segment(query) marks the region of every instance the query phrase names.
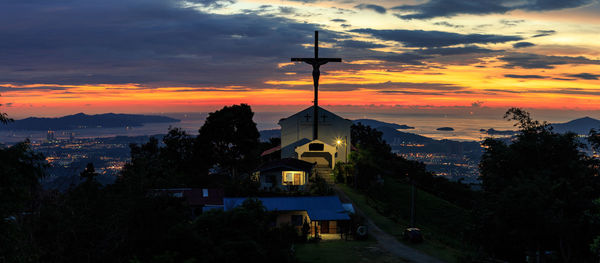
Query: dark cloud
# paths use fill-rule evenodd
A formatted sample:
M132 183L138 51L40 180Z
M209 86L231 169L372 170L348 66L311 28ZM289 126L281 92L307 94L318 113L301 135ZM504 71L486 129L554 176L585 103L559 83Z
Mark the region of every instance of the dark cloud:
M472 103L471 106L477 108L482 107L485 102L481 101L476 101Z
M507 74L503 76L509 78L526 79L544 79L548 78L547 76L537 75L521 75L511 74Z
M426 19L438 17L449 17L464 14L484 15L485 14L499 14L508 12L513 10L542 11L557 10L582 6L594 2L595 0L523 0L519 1L515 0L429 0L423 3L412 5L405 5L397 6L391 9L399 11L403 13L396 15L402 19Z
M530 42L519 42L512 45L514 46L512 47L517 48L521 48L534 46L536 45Z
M522 38L518 36L510 36L486 34L461 34L448 32L436 31L412 30L387 30L365 29L350 30L353 32L369 34L377 38L384 40L390 40L400 42L409 47L443 47L464 44L476 44L501 43L521 40Z
M342 41L337 42L337 46L344 48L352 48L367 49L378 48L387 47L384 45L369 42L350 40L344 40Z
M516 26L521 23L525 22L526 21L522 19L518 20L513 20L503 19L499 21L501 22L500 23L507 26Z
M319 90L334 91L349 91L363 89L377 90L377 91L385 93L400 93L398 92L413 93L423 92L432 93L437 93L441 94L446 92L463 93L468 89L465 87L443 83L426 83L404 82L386 82L371 84L325 84L319 85ZM288 89L297 89L308 90L313 89L313 85L293 85L295 86L287 85L278 85L278 87Z
M456 25L448 22L446 21L442 21L438 22L435 22L434 25L438 25L443 26L455 28L461 28L465 27L461 25Z
M374 11L381 14L385 14L387 10L385 9L387 8L378 5L370 4L360 4L354 7L362 10L366 9Z
M333 19L330 21L338 23L344 23L348 21L345 19Z
M376 59L385 61L390 62L405 64L412 65L421 65L425 64L423 62L425 59L432 58L432 56L427 56L419 54L413 53L405 53L399 54L393 53L389 53L384 56L373 57Z
M493 50L479 47L475 46L468 46L464 47L460 47L438 48L434 48L422 49L415 52L420 54L431 55L442 55L446 56L451 55L459 55L479 53L485 53L500 52L497 50Z
M565 76L576 78L588 80L597 80L600 78L600 74L581 73L580 73L578 74L568 74Z
M175 85L259 85L274 73L278 63L289 61L289 57L312 53L311 48L306 48L301 44L312 43L314 30L319 29L317 25L296 22L284 18L260 16L255 14L221 15L204 13L191 8L185 8L177 0L98 0L78 1L65 0L61 1L14 1L2 4L0 11L0 24L9 26L0 27L0 35L4 36L0 44L0 83L43 83L66 84L95 83L133 83ZM321 29L322 41L344 38L337 33ZM210 6L212 2L200 0L200 4ZM325 48L322 55L328 55Z
M556 33L556 31L554 30L539 30L535 31L537 32L536 34L531 37L540 37L552 35Z
M236 2L235 0L188 0L189 2L199 4L205 7L212 8L216 9L225 7L226 6L230 5Z
M412 12L408 14L398 14L398 17L404 19L425 19L437 17L448 17L460 14L481 14L504 13L511 10L510 8L502 5L501 1L493 0L479 0L475 1L465 0L430 0L425 3L413 5L403 5L392 8L392 9L402 11Z
M535 68L542 68L549 69L554 68L555 65L574 64L593 64L597 65L600 64L600 60L591 60L581 56L577 57L559 56L548 56L535 54L525 53L511 53L498 58L501 60L508 63L503 67L508 68L516 68L516 67L532 69Z
M297 9L292 7L288 7L280 6L279 9L280 13L283 14L292 14L296 13L296 11Z
M352 26L349 24L341 24L340 26L344 28L347 28Z
M577 79L567 78L561 78L555 77L551 79L557 80L570 81L576 80Z

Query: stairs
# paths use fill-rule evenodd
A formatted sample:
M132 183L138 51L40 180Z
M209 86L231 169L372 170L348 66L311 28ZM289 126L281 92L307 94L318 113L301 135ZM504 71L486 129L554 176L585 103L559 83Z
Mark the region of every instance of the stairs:
M315 167L316 175L324 179L328 184L332 185L336 184L335 183L333 176L333 172L331 168L329 166L325 165L316 165Z

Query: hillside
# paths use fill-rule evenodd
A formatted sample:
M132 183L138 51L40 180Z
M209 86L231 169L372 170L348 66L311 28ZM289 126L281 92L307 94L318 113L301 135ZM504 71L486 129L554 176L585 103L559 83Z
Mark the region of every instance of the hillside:
M396 129L414 129L414 127L406 125L402 125L394 123L389 123L371 119L358 119L353 121L354 124L360 123L366 126L369 126L373 128L388 127Z
M459 262L474 252L472 247L464 243L467 227L471 219L468 210L458 206L422 190L417 190L416 198L416 226L422 229L426 241L420 244L406 244L427 254L448 262ZM378 197L370 197L346 185L337 185L352 201L357 207L381 229L397 238L400 242L405 242L402 238L404 229L409 226L410 216L410 186L387 177L383 186L378 192Z
M560 133L569 132L573 132L578 134L587 135L592 128L598 130L600 129L600 120L595 119L590 117L584 117L582 118L576 119L565 123L561 123L551 124L555 131Z
M93 115L89 115L82 113L55 118L43 118L31 117L13 122L7 125L6 128L12 130L69 130L91 128L107 128L130 127L138 127L148 123L164 123L179 122L180 120L164 116L127 114L120 114L110 113Z

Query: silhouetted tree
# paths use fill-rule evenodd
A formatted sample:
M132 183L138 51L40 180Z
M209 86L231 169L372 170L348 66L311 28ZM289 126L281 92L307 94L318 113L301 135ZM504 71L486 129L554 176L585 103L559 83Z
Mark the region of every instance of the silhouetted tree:
M204 125L200 128L198 137L197 146L205 150L212 164L233 174L251 173L258 163L260 152L259 133L252 119L254 115L249 105L245 104L239 105L227 106L222 109L209 114Z
M95 169L93 163L88 163L86 166L85 170L80 173L80 177L84 178L88 181L94 180L94 178L98 175L95 171Z
M40 187L39 181L45 174L44 170L46 163L43 156L31 150L29 142L25 141L10 147L5 148L0 146L0 262L32 262L36 261L36 254L32 242L33 236L30 229L26 223L26 219L36 210L38 201Z
M10 122L14 121L13 119L9 118L7 114L5 113L0 112L0 123L4 124L8 124ZM0 104L1 107L3 105L1 104Z
M541 252L549 250L557 251L564 262L580 262L589 256L588 246L592 239L592 230L598 230L598 226L589 224L584 212L593 208L593 200L599 197L600 190L597 171L594 167L598 163L578 150L583 146L577 139L577 135L570 133L562 134L554 133L548 123L531 120L530 114L516 107L507 111L505 118L509 120L515 120L520 132L510 145L498 140L486 139L483 144L485 149L480 165L484 197L479 215L481 242L495 257L511 261L523 260L526 251L536 251Z

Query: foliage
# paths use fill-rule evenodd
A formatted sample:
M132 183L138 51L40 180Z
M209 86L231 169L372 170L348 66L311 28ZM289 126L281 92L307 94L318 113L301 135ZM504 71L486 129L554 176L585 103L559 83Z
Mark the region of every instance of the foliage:
M391 152L391 148L382 138L382 132L359 123L352 126L352 140L358 151L353 152L350 157L351 163L345 167L340 167L340 169L348 169L354 176L345 178L345 182L367 191L371 187L377 188L384 177L389 177L407 183L411 179L415 181L418 187L449 201L467 208L472 208L478 195L467 186L459 182L451 182L447 179L443 177L437 176L427 170L425 164L415 161L408 160ZM340 171L333 171L338 175L342 172Z
M95 169L93 163L88 163L84 171L80 173L80 177L84 178L88 181L92 180L98 175L95 171Z
M598 230L598 225L590 225L583 212L593 208L592 200L598 197L600 187L597 170L597 160L588 157L579 150L583 145L579 143L575 134L570 133L562 134L554 133L547 123L533 120L527 112L514 108L507 111L505 118L517 121L520 132L510 145L498 140L488 139L483 143L485 150L480 165L481 176L483 183L484 198L479 210L479 234L481 244L493 255L502 259L513 261L523 259L526 251L556 251L564 261L581 261L590 255L586 248L592 241L591 230Z
M311 185L310 191L312 195L321 196L333 195L334 191L324 178L323 178L319 176L315 176L314 181Z
M9 122L13 122L14 120L8 117L9 116L5 113L0 112L0 123L3 124L8 124ZM0 104L1 107L3 105L1 104Z
M245 173L250 174L257 164L260 153L259 144L259 139L260 135L252 119L254 114L249 105L245 104L239 105L227 106L220 110L209 114L204 125L200 128L197 140L198 146L204 148L205 151L210 154L206 156L215 165L233 175L239 175Z
M141 193L154 188L213 186L226 188L227 192L239 195L247 195L254 194L258 186L247 177L241 176L232 176L234 170L237 175L248 174L258 165L259 155L259 134L255 124L252 120L253 113L247 104L228 106L210 114L195 138L179 128L170 128L168 134L162 138L162 144L157 138L152 138L146 143L141 145L131 144L131 161L123 167L121 180L130 191ZM214 175L209 174L210 168L217 168Z
M40 188L39 181L45 174L44 170L46 163L43 156L32 151L28 141L17 144L11 147L5 148L0 147L0 262L36 262L36 257L32 243L32 238L29 227L23 224L25 223L38 206Z
M473 253L473 248L461 238L469 224L469 215L468 211L424 191L418 190L417 195L416 224L423 232L426 241L418 245L408 244L425 253L441 259L446 262L469 262L457 259ZM342 185L340 187L362 213L370 219L376 225L387 233L398 238L401 242L404 229L409 226L409 205L408 198L410 194L410 186L390 180L385 180L385 191L388 197L394 198L388 202L384 202L374 199L355 189ZM385 210L388 214L384 215Z
M33 152L30 147L29 142L26 141L7 148L0 148L0 218L5 218L9 216L13 216L17 213L25 210L30 211L33 209L33 203L40 188L39 181L45 174L44 169L46 165L45 158L40 154Z
M241 172L252 168L258 159L258 132L252 118L253 114L247 105L227 107L210 115L198 136L194 137L179 129L172 127L162 141L152 137L146 144L131 144L131 161L126 164L116 183L103 187L94 179L97 174L91 162L79 175L87 180L63 193L52 191L41 191L38 181L44 174L44 157L30 151L28 143L21 143L9 148L0 148L0 262L236 262L240 261L289 262L292 258L289 252L291 242L298 237L295 227L272 228L273 217L258 201L248 201L241 207L232 211L208 213L192 218L192 209L181 200L166 194L157 194L150 189L177 187L224 187L238 193L250 194L257 188L255 183L239 176L233 178L227 174L223 176L209 174L209 168L218 167ZM216 144L206 143L216 139Z

